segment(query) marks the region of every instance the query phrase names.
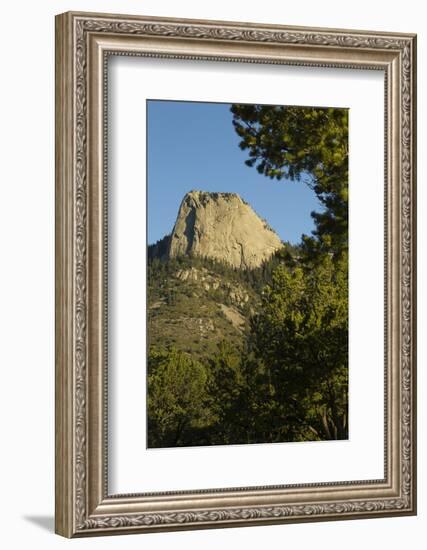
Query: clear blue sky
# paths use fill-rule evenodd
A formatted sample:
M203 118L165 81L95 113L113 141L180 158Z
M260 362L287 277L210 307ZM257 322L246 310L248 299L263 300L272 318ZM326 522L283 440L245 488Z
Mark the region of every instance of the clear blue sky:
M259 174L254 167L247 167L244 163L248 153L239 149L239 139L233 127L229 104L148 100L147 104L148 126L148 244L153 243L172 231L180 203L186 192L194 190L237 193L249 203L260 216L266 220L283 241L298 243L303 233L310 234L314 227L310 212L321 208L314 192L301 182L271 180L265 176Z

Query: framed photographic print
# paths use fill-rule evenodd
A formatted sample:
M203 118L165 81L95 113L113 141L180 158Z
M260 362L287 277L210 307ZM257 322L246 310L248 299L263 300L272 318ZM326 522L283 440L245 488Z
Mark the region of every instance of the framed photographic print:
M415 335L415 181L416 37L410 34L321 29L69 12L56 19L56 532L68 537L416 514Z

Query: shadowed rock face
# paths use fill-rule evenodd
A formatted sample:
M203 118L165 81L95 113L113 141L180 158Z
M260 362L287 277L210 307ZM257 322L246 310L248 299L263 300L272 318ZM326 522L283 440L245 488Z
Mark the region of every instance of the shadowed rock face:
M237 268L252 268L257 267L270 257L282 245L279 237L253 210L239 195L232 193L214 193L198 191L192 191L186 194L181 204L169 244L168 257L173 258L179 256L201 256L226 262Z

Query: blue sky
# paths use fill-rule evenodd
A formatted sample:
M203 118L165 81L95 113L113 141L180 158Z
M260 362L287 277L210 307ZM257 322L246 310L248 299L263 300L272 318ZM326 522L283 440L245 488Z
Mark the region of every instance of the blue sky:
M254 167L246 167L247 152L239 149L239 139L233 127L230 104L148 100L147 104L148 126L148 244L153 243L172 231L180 203L186 192L196 190L237 193L248 202L259 215L266 220L283 241L298 243L303 233L310 234L314 227L310 212L314 210L320 210L320 205L313 191L301 182L271 180L265 176L259 174Z

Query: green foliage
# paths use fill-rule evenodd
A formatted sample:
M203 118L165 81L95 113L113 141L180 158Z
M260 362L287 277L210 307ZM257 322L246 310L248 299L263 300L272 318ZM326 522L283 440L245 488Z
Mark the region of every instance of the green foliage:
M240 144L241 149L248 150L249 158L245 163L249 166L255 166L258 172L271 178L297 180L303 179L312 187L324 209L322 212L313 212L318 240L313 240L310 245L340 251L347 248L348 230L348 110L341 108L321 108L234 104L231 108L235 130L241 139Z
M209 268L212 276L213 264L204 260L174 260L175 266L163 262L151 264L153 281L164 298L161 307L150 312L149 321L149 445L155 447L339 439L348 438L347 413L348 371L348 307L347 252L335 258L332 253L320 254L310 258L299 248L286 247L262 267L245 273L246 289L258 290L258 299L239 308L248 320L248 329L242 333L233 328L217 304L226 302L226 296L220 288L202 294L199 281L193 282L175 280L173 274L177 266ZM204 321L213 321L216 330L203 335L187 327L192 315L205 315ZM242 274L233 274L232 268L223 267L221 273L228 273L242 284ZM168 319L169 325L162 324L162 315ZM194 298L194 292L199 292L200 298ZM159 276L164 270L169 276Z
M167 255L169 247L171 236L167 235L161 239L154 244L148 246L147 251L147 256L149 260L156 258L165 258Z
M210 418L207 407L207 386L208 374L205 368L198 362L182 352L173 349L169 351L151 351L148 362L148 447L171 447L188 444L194 444L192 434L199 429L204 427Z
M154 258L148 261L148 332L149 348L168 350L172 347L186 352L199 359L208 359L216 352L218 344L225 339L235 347L241 347L245 338L245 331L249 324L249 318L259 299L259 291L251 284L247 275L226 264L203 258L191 258L182 257L170 260ZM245 324L240 328L233 326L223 313L220 305L225 305L231 308L245 320ZM248 297L246 302L236 300L235 293Z
M216 352L209 360L210 378L209 389L211 410L216 420L212 427L210 436L212 444L234 444L246 442L246 432L244 419L246 411L242 398L246 383L241 366L242 350L234 347L225 340L219 344Z
M273 401L279 403L275 414L286 424L289 415L299 419L300 435L306 437L309 430L319 439L344 439L348 437L347 416L348 360L348 301L347 258L344 254L338 261L334 261L331 254L325 254L313 265L289 269L282 266L274 271L272 283L265 288L260 313L253 319L251 337L255 357L261 362L268 373Z
M259 306L261 289L270 281L274 268L286 259L296 257L299 253L299 249L285 242L283 248L261 266L255 269L240 270L223 262L201 257L180 257L172 259L152 257L148 262L148 327L149 347L167 349L173 346L182 351L192 353L194 357L207 359L216 353L218 343L225 339L235 347L243 347L250 318ZM221 304L230 307L244 318L245 324L239 329L231 324L220 308ZM197 281L190 276L184 280L182 274L186 272L197 275ZM236 301L236 294L248 297L246 301Z

